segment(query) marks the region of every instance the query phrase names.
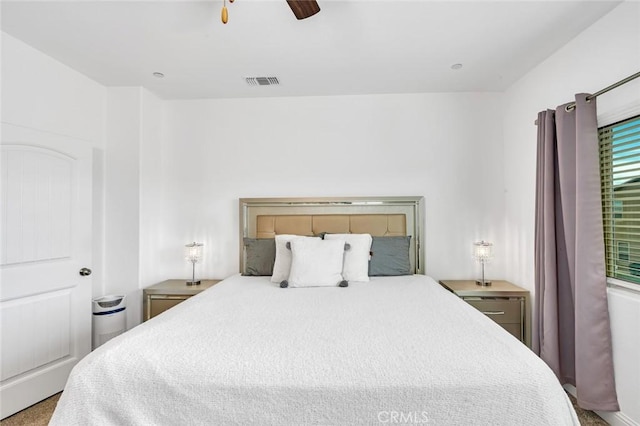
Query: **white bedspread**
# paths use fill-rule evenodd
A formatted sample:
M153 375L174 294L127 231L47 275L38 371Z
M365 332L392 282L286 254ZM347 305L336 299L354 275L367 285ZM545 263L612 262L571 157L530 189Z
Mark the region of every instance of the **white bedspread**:
M281 289L267 278L234 276L107 343L81 361L72 372L50 424L57 425L230 425L234 424L287 425L421 424L440 425L580 425L572 406L551 370L531 351L497 325L426 276L373 278L367 283L351 283L348 288L319 288Z

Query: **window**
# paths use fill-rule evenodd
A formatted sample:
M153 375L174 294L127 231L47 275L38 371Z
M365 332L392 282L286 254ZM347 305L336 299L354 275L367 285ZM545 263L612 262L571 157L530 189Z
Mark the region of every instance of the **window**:
M640 284L640 116L614 124L599 129L600 150L600 164L603 214L607 276Z
M629 260L629 242L617 241L618 253L618 260L620 261L624 261L628 262Z
M622 200L618 200L614 199L613 202L613 210L614 218L617 219L623 218L622 217L623 208L623 204Z

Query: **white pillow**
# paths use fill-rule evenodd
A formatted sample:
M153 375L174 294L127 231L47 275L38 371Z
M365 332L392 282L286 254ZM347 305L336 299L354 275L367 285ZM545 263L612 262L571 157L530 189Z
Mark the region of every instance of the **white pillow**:
M288 282L290 287L338 286L343 279L341 274L343 263L343 257L345 240L336 240L326 241L319 239L308 238L306 239L295 239L291 242L292 260L291 269Z
M282 234L275 237L276 253L271 282L278 283L288 279L291 267L292 258L292 254L291 250L286 248L286 244L296 239L320 239L316 237L308 237L293 235Z
M370 234L326 234L324 240L342 240L349 244L350 248L344 252L344 263L342 273L344 279L348 281L369 281L368 273L371 247L372 243L372 238Z

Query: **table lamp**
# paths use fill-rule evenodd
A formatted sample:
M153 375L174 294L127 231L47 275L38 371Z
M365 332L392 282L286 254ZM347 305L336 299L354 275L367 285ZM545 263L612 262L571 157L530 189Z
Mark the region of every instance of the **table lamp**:
M192 263L192 280L185 283L189 286L194 285L201 285L201 280L195 280L195 264L202 259L202 251L203 244L194 242L193 243L185 245L185 259Z
M492 248L493 244L488 242L483 241L479 241L474 243L473 252L473 256L482 266L482 280L476 280L476 285L486 286L490 286L492 281L485 280L485 264L491 259L492 255Z

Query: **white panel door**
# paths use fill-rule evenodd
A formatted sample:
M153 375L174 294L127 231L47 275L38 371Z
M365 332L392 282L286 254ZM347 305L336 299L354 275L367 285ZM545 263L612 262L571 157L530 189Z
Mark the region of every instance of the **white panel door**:
M0 418L4 418L63 389L70 370L91 349L91 276L80 276L80 268L91 268L92 147L86 142L3 124L0 151L0 401Z

